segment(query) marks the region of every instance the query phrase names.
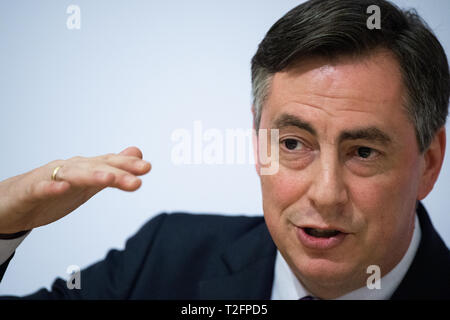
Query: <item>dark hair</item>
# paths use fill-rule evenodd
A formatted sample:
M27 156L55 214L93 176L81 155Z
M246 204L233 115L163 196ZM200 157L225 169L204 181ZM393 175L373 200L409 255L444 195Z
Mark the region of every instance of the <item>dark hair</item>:
M318 56L330 58L342 56L365 56L379 48L389 49L397 58L406 90L405 107L410 118L415 127L420 153L427 149L438 129L445 125L447 115L450 90L449 68L444 49L428 26L414 10L404 11L387 1L381 0L310 0L296 7L287 13L272 26L260 44L251 62L253 103L255 127L259 129L261 111L269 90L272 75L299 61L303 58ZM367 20L371 14L367 13L367 8L372 5L380 7L381 29L368 29Z

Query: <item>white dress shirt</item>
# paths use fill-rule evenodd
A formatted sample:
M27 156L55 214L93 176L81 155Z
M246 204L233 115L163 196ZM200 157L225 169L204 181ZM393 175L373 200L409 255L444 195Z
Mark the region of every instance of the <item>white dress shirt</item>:
M419 245L421 237L421 229L416 213L413 235L407 251L399 263L387 274L380 279L381 289L370 289L366 286L357 289L335 299L336 300L386 300L390 298L406 274L413 260ZM274 274L274 279L271 297L272 300L297 300L306 296L312 296L314 295L307 291L296 277L279 251L277 251ZM367 277L371 276L368 273Z

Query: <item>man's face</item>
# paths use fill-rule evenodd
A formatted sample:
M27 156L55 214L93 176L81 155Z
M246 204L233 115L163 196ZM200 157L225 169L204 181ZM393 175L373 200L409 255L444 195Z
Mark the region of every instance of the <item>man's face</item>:
M341 59L333 63L322 59L311 59L287 70L274 74L269 95L262 112L260 128L279 128L279 171L272 175L261 175L264 216L271 235L278 248L299 279L309 290L323 298L332 298L365 285L368 277L366 270L369 265L379 265L382 276L390 271L400 260L407 249L412 235L415 209L424 157L419 153L414 128L402 106L404 90L398 64L389 53L382 51L363 59Z

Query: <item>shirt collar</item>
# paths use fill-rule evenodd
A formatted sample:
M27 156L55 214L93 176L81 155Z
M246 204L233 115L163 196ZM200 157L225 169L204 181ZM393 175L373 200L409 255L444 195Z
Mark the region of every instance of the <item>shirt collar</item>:
M370 289L366 286L357 289L337 298L336 300L385 300L390 298L406 274L413 260L419 245L421 237L421 230L418 218L416 213L415 219L413 235L407 251L399 263L387 274L380 279L381 289ZM272 288L271 300L297 300L301 298L312 294L305 289L301 283L296 277L279 251L277 250L276 260L275 261L274 280Z

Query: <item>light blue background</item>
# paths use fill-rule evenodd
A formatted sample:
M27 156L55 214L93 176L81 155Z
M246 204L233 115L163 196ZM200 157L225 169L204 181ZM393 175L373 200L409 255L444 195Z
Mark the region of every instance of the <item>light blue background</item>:
M180 210L194 212L262 214L259 180L252 165L176 166L170 162L171 132L178 128L191 129L195 120L202 120L205 128L251 128L250 60L263 36L274 22L300 2L291 0L275 1L250 0L206 1L74 0L70 1L2 0L0 4L0 180L25 172L56 159L65 159L76 155L91 156L120 151L131 144L140 147L146 159L152 162L154 170L143 178L143 185L137 192L127 193L113 189L104 190L70 215L50 225L33 230L18 249L0 286L0 294L27 294L44 286L49 287L57 275L67 279L66 269L70 264L84 267L104 257L109 248L123 248L125 240L137 231L143 223L159 212ZM435 189L425 201L435 226L446 242L450 245L450 161L447 157ZM435 31L449 54L450 50L450 1L396 0L400 6L415 7ZM68 30L66 26L67 8L71 3L81 7L81 30Z

